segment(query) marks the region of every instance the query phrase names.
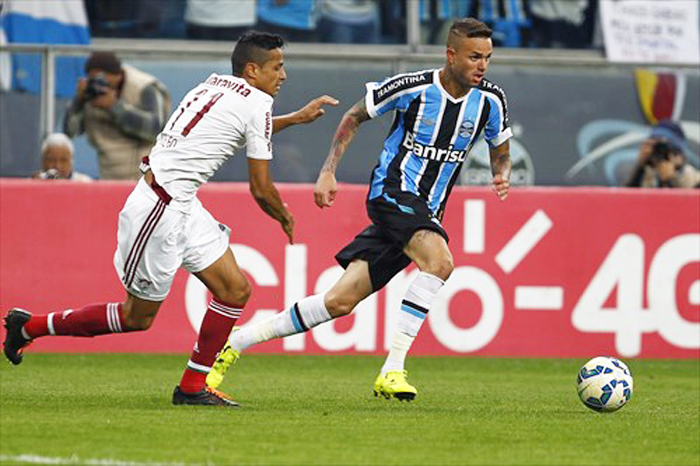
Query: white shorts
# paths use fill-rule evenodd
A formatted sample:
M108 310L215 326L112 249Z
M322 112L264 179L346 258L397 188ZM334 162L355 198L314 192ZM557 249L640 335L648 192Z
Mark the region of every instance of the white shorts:
M126 290L137 297L151 301L161 301L166 298L176 273L180 266L192 273L202 271L223 256L229 245L230 229L214 219L197 198L192 201L191 209L186 213L165 204L142 178L128 198L119 216L118 233L118 244L114 259L115 268Z

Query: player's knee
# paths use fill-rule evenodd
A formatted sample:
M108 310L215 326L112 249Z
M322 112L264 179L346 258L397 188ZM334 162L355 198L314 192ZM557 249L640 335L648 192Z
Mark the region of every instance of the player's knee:
M140 316L126 315L122 317L124 321L123 324L124 328L122 329L126 332L143 331L148 330L152 326L155 316Z
M215 297L222 302L239 305L243 305L247 303L252 291L252 287L246 279L244 282L229 286L223 290L215 294Z
M355 300L341 294L332 292L332 290L326 293L324 302L330 315L335 318L344 316L350 314L354 309L357 304Z
M123 303L120 311L121 317L121 327L123 332L131 332L148 330L152 325L158 310L159 305L153 306L130 297Z
M454 263L452 257L449 257L440 262L436 275L444 281L446 281L450 276L454 269Z
M450 276L454 269L454 262L452 257L443 257L432 261L431 261L423 272L425 272L436 276L444 281L446 281Z

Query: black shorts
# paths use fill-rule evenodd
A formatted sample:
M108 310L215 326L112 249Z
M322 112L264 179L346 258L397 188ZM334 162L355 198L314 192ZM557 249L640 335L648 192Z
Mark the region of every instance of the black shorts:
M367 201L367 211L372 224L360 233L334 257L344 269L354 260L363 260L368 262L373 292L381 289L399 272L412 262L402 251L417 230L427 229L437 232L449 242L449 237L428 207L424 200L413 194L401 192L395 199L387 195Z

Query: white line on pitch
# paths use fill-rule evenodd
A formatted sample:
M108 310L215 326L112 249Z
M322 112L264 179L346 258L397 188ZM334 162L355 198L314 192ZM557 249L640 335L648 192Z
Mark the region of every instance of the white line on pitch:
M22 455L0 455L0 462L7 462L17 464L66 465L108 466L198 466L191 463L173 463L151 462L140 462L126 461L111 459L82 459L76 456L64 457L48 457L37 455L24 454Z
M542 210L538 210L520 229L501 250L497 255L495 259L504 272L510 273L522 260L539 242L552 226L552 222L546 214Z
M515 286L515 308L522 310L561 310L563 307L563 287L532 286Z

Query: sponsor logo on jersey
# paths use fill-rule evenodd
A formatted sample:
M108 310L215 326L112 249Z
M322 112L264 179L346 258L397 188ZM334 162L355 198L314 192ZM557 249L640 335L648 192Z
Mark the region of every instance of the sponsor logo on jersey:
M407 75L389 80L374 90L374 98L375 104L379 104L382 101L401 91L420 85L431 83L433 79L433 71L429 71L421 74Z
M177 146L178 142L176 138L171 136L164 133L160 133L157 138L158 145L165 148L172 148Z
M428 145L424 145L414 141L414 137L413 133L407 133L402 144L404 148L416 156L439 162L463 162L466 158L467 154L467 150L455 150L451 144L446 149Z
M485 79L480 82L479 88L487 92L494 94L500 101L503 108L503 122L504 126L511 126L508 118L509 111L508 110L508 105L505 93L502 88L495 84Z
M386 94L390 92L399 88L407 87L421 83L427 80L427 75L422 75L404 76L404 77L391 81L382 87L377 90L377 98L380 99Z

